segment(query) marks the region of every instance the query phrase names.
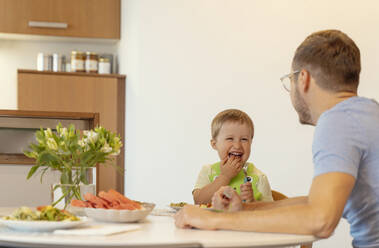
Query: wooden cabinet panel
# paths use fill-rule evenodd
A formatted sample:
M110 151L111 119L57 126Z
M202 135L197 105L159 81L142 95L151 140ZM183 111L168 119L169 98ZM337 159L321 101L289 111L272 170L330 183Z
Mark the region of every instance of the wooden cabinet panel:
M79 130L85 130L97 126L99 115L96 113L80 113L58 112L25 111L9 110L0 110L0 181L2 185L0 188L0 199L7 199L0 201L0 207L38 206L51 204L51 185L60 181L60 173L55 171L49 171L44 174L42 182L39 175L34 176L27 180L26 179L31 166L35 164L35 160L25 156L23 152L31 142L35 143L35 131L42 127L54 129L59 122L65 125L73 122ZM89 182L93 181L92 171L89 172Z
M125 76L121 75L106 75L79 73L63 73L43 72L28 70L18 70L18 109L23 110L56 111L81 112L98 112L100 125L104 127L120 134L124 143L125 89ZM99 190L106 190L113 188L123 193L124 185L124 175L117 172L113 166L118 166L124 170L124 149L122 149L120 154L115 161L107 164L109 166L100 166L98 171L99 181Z
M0 142L0 155L0 164L12 164L33 165L36 160L26 157L23 152L28 148L30 142L35 142L35 131L42 127L43 128L48 128L55 129L59 122L66 127L70 124L74 124L77 129L84 130L92 129L99 125L99 113L59 112L33 111L3 110L0 110Z
M9 33L29 34L62 36L77 37L100 38L105 38L120 39L120 0L0 0L0 32ZM38 22L45 22L52 23L67 24L67 28L55 28L29 27L29 21Z

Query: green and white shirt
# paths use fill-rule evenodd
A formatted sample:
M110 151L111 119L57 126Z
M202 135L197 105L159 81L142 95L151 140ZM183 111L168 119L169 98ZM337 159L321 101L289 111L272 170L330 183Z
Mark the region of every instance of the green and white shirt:
M244 166L247 166L247 175L251 181L255 200L260 201L273 201L271 192L271 188L266 175L259 170L251 163L248 163ZM216 177L220 174L220 162L217 163L203 166L199 174L195 185L194 190L203 188L205 186L213 182ZM244 183L245 176L243 170L242 170L230 181L229 186L233 187L239 194L240 192L240 185Z

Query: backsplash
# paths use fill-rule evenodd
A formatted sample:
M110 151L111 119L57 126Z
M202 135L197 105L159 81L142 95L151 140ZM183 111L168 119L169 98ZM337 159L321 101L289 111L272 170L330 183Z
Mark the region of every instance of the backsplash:
M58 41L21 40L10 40L0 39L0 73L1 77L0 84L0 109L17 109L17 69L28 69L37 70L37 55L41 52L49 54L56 53L70 55L72 50L89 51L93 51L98 53L117 54L118 44L117 42L111 43L82 42L66 41L62 42Z

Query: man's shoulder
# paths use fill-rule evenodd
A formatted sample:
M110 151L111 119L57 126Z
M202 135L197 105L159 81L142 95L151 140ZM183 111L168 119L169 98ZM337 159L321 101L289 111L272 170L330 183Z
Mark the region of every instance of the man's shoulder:
M375 101L367 98L361 97L352 97L337 104L332 108L322 113L316 124L316 138L318 133L331 133L335 134L345 132L352 132L361 130L366 124L373 125L369 123L377 123L376 119L378 119L379 113L379 104Z
M374 100L363 97L352 97L348 99L337 104L330 109L321 114L317 125L321 124L327 121L336 122L334 121L340 122L346 119L352 118L356 115L363 115L370 116L371 112L375 111L379 113L379 104Z

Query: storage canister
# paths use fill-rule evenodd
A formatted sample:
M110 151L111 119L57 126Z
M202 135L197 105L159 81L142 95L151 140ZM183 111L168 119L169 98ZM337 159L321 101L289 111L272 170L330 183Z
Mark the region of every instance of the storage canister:
M57 53L55 53L51 56L53 56L53 63L52 68L54 72L62 71L61 70L61 56Z
M97 73L98 71L98 55L96 53L90 52L86 52L85 69L86 72L89 73Z
M37 58L37 70L40 71L44 71L44 54L42 53L38 53Z
M99 58L99 68L98 73L101 74L107 74L111 73L111 67L110 62L108 58Z
M85 56L83 52L73 51L71 53L71 72L85 72L85 66L84 68L85 62Z

